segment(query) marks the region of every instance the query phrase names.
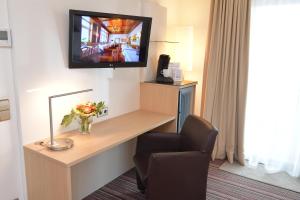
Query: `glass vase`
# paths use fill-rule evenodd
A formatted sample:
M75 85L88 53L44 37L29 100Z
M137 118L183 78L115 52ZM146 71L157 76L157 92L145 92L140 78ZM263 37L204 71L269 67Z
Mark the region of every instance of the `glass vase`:
M85 135L86 134L90 134L92 123L92 118L90 117L83 117L79 119L79 123L80 125L79 129L80 133Z

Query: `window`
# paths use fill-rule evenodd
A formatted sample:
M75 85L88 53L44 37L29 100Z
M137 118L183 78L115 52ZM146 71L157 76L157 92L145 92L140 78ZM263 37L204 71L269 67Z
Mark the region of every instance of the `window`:
M91 28L90 17L86 16L82 16L82 23L81 38L81 42L89 42L90 40L90 30Z
M100 39L100 43L108 43L108 33L106 29L102 27L101 28Z
M245 156L249 161L250 165L264 164L267 170L271 172L285 171L294 176L300 176L300 148L299 144L300 140L300 55L300 0L253 0L252 5L251 22L249 76L248 87L246 116L245 131Z

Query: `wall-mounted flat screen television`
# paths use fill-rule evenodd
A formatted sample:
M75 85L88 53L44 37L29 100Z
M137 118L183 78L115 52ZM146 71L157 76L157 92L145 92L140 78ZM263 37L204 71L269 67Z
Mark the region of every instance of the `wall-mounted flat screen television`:
M130 67L145 67L147 63L149 41L152 19L148 17L132 16L126 15L102 13L85 11L71 10L69 12L69 68L107 68Z

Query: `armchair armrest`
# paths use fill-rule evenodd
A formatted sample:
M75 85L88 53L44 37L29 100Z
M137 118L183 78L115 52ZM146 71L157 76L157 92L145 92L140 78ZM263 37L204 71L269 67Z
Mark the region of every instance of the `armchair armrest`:
M139 136L137 140L136 153L138 155L144 154L149 155L152 153L163 152L170 152L179 151L181 142L180 139L180 135L173 133L157 133L149 132Z
M185 199L194 200L198 200L205 199L206 197L207 176L210 157L208 154L196 151L190 151L188 152L155 153L150 156L148 172L147 193L147 199L152 200L161 200L165 199L180 200Z

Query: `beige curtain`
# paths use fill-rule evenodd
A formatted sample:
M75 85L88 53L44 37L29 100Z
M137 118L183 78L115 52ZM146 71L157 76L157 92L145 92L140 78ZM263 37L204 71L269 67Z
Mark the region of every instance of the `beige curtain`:
M202 116L213 123L219 129L219 133L213 153L213 159L227 159L232 163L235 159L244 165L243 141L244 137L244 127L248 66L249 40L250 18L251 0L212 0L209 32L204 73L202 105Z

